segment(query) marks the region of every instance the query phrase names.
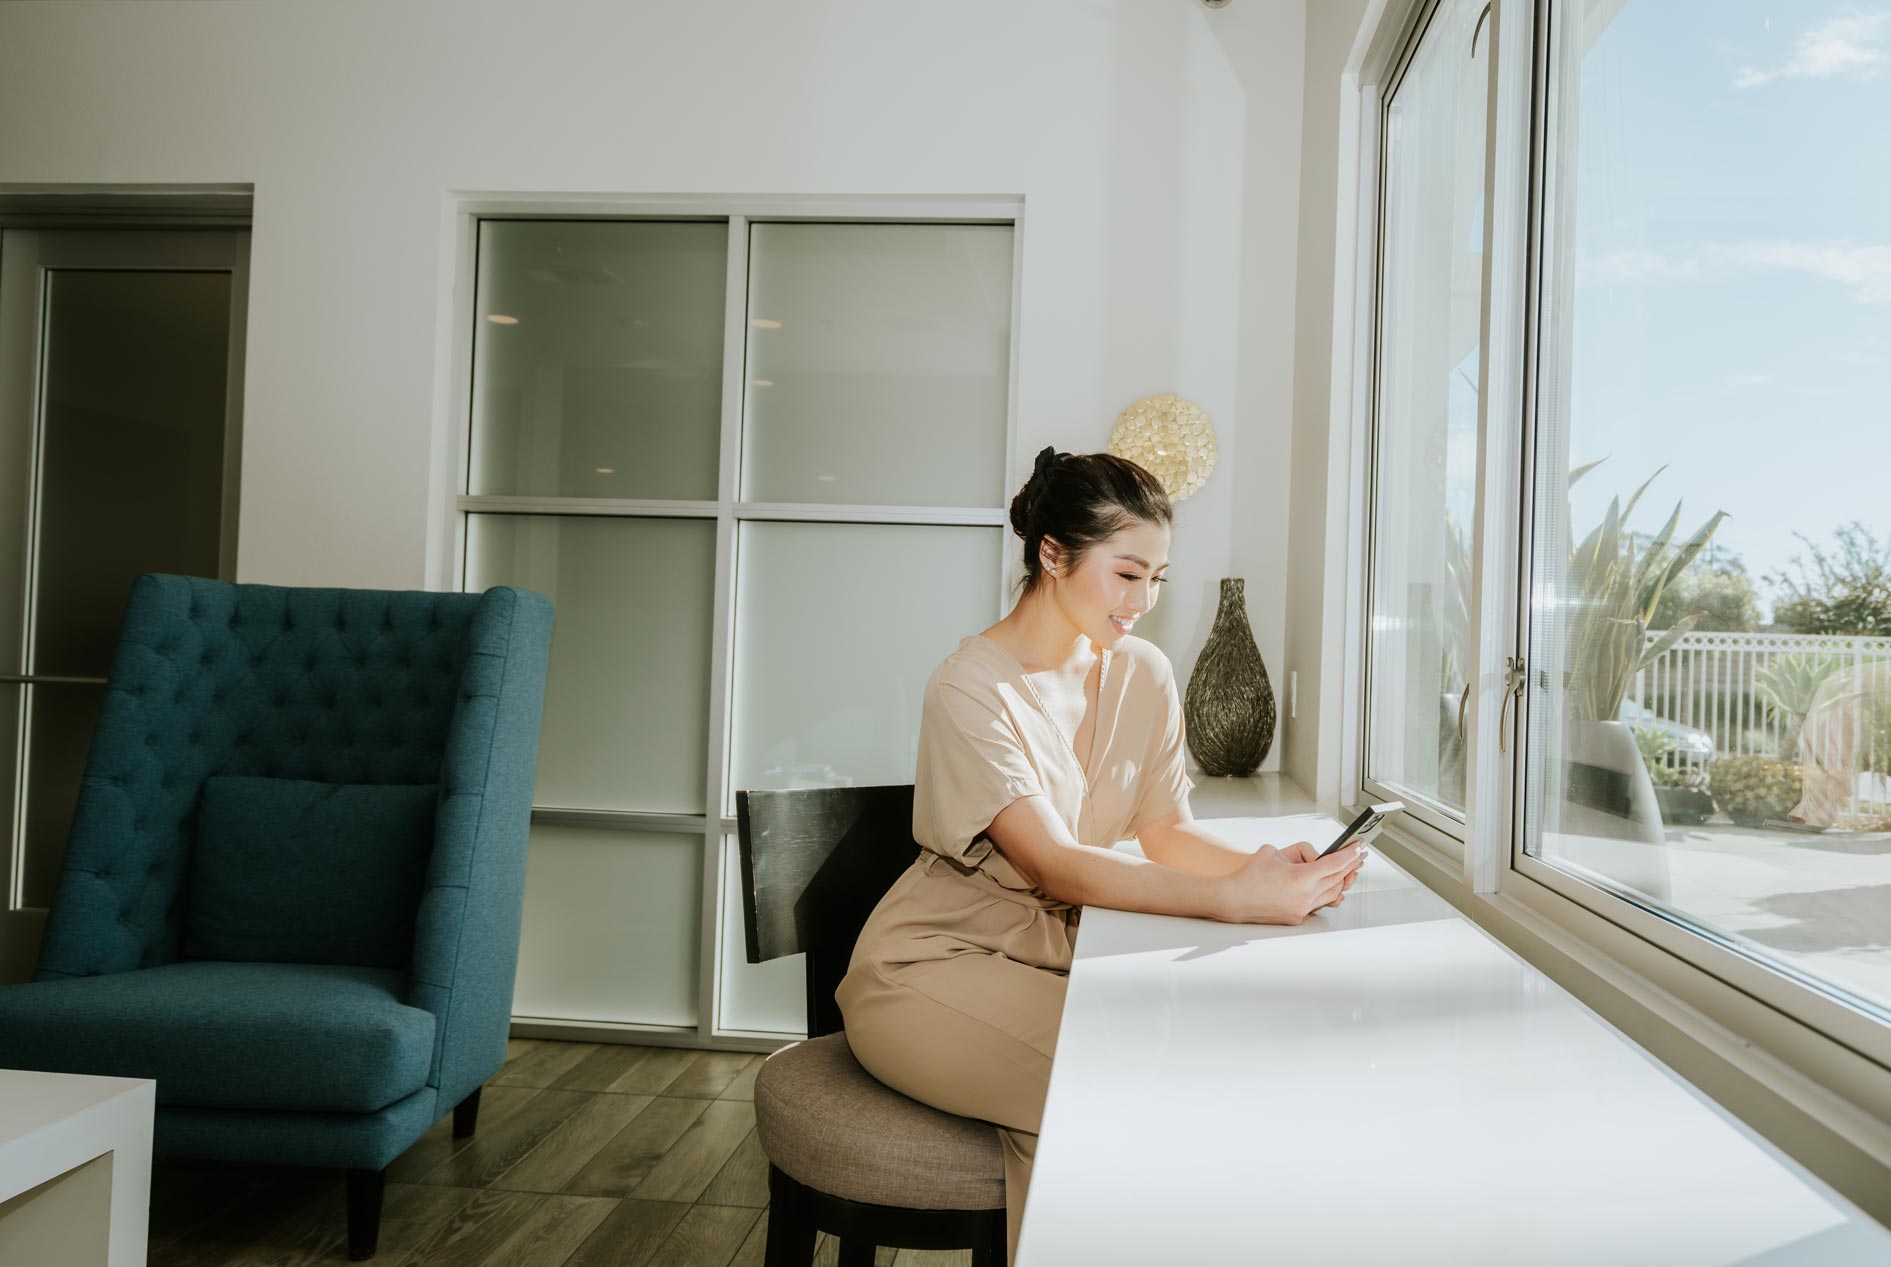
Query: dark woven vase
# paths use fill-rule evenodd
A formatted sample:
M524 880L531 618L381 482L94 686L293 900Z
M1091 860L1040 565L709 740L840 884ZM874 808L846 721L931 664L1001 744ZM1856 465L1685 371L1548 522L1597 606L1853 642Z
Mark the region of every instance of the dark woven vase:
M1205 774L1219 776L1246 776L1257 768L1270 750L1276 728L1276 704L1265 666L1250 629L1245 609L1243 578L1223 578L1221 584L1220 603L1211 633L1197 660L1187 688L1183 707L1188 745Z

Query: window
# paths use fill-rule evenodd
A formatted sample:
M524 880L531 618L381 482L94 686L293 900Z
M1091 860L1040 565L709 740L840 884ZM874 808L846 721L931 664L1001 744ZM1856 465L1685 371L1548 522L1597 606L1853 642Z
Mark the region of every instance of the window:
M1891 392L1891 248L1883 235L1891 175L1857 151L1857 125L1891 105L1891 21L1824 0L1783 13L1741 4L1414 1L1391 7L1358 61L1360 208L1355 309L1353 433L1370 441L1352 479L1363 540L1353 547L1360 700L1348 789L1354 805L1395 795L1418 807L1407 839L1464 841L1464 896L1497 895L1549 919L1880 1123L1891 1114L1891 670L1891 500L1883 495L1882 403ZM1811 1100L1756 1064L1746 1073L1829 1127ZM1469 576L1465 637L1439 592ZM1446 887L1459 883L1454 861L1419 852ZM1463 699L1468 755L1454 752Z
M1743 5L1627 3L1601 21L1576 4L1556 5L1548 31L1547 132L1529 586L1523 851L1547 880L1572 878L1886 1020L1891 1013L1891 660L1891 502L1883 489L1883 403L1891 383L1891 248L1882 243L1891 182L1884 164L1857 161L1855 122L1891 110L1891 81L1871 72L1891 48L1891 24L1824 2L1767 15Z
M551 596L556 606L514 1013L537 1022L684 1034L703 1042L804 1033L805 975L798 961L746 964L732 815L736 789L910 781L922 683L960 636L999 615L1010 426L1014 231L1005 222L760 219L733 208L692 218L527 218L521 212L479 219L463 528L464 587L516 584ZM922 576L921 600L888 608L872 578Z
M1481 1L1443 0L1432 8L1385 100L1382 129L1382 211L1372 454L1371 617L1367 640L1365 775L1378 797L1399 797L1415 815L1453 835L1462 836L1465 807L1465 716L1471 681L1472 537L1475 520L1484 244L1483 209L1490 40L1480 28Z

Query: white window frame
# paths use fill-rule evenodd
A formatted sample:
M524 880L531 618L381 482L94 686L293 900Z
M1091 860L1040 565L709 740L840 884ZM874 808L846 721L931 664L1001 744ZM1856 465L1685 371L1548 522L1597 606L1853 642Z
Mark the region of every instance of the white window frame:
M1357 625L1357 648L1349 645L1347 713L1355 729L1343 746L1350 759L1344 785L1357 789L1354 805L1395 800L1412 794L1367 774L1370 721L1372 562L1375 557L1381 306L1378 263L1383 244L1385 151L1381 139L1387 106L1416 55L1417 47L1441 5L1441 0L1413 0L1383 21L1371 57L1371 71L1359 84L1358 108L1362 139L1370 137L1370 155L1360 154L1360 308L1355 337L1361 351L1353 434L1364 438L1358 449L1362 532L1357 557L1361 618L1348 621L1349 632ZM1426 804L1408 801L1400 822L1416 841L1444 865L1463 865L1469 821L1478 807L1476 729L1466 704L1465 815L1463 822ZM1492 373L1488 351L1491 332L1488 267L1480 315L1479 432L1483 436ZM1485 236L1487 261L1492 229L1490 135L1496 120L1487 113L1485 169ZM1483 576L1483 546L1491 540L1481 513L1473 527L1472 558L1479 561L1474 575ZM1471 687L1478 683L1477 665L1488 662L1474 603ZM1478 38L1495 42L1494 22L1486 22ZM1484 472L1480 464L1478 508L1484 505Z
M740 882L739 869L724 866L726 840L739 830L733 806L735 784L729 768L738 523L749 521L840 522L867 525L914 524L1008 528L1008 509L1000 507L927 507L769 503L740 500L741 431L747 397L749 227L758 223L992 224L1010 227L1013 233L1010 355L1002 489L1014 487L1018 368L1025 214L1024 198L871 198L597 196L486 192L455 195L444 210L442 270L449 281L439 303L433 455L437 477L430 481L428 581L431 588L457 591L465 584L467 520L474 513L679 517L714 521L717 527L705 815L534 808L533 824L700 836L703 845L697 1025L681 1026L514 1015L513 1032L522 1036L621 1041L739 1051L770 1051L806 1035L724 1026L721 1015L725 887ZM714 501L470 495L471 409L479 223L486 219L698 220L729 225L718 494ZM1007 599L1006 569L999 569L996 599L1001 612Z
M1523 855L1519 707L1509 709L1499 750L1508 658L1527 655L1523 586L1528 563L1536 396L1534 308L1541 248L1547 38L1546 0L1493 0L1488 28L1496 58L1487 140L1484 377L1480 395L1473 697L1467 720L1467 848L1426 822L1402 815L1380 837L1388 853L1630 1034L1882 1218L1891 1174L1891 1028L1792 970L1734 950L1728 939L1678 925L1613 889ZM1363 775L1365 623L1369 620L1370 427L1373 384L1383 85L1429 0L1370 0L1342 76L1334 295L1334 359L1329 423L1337 432L1328 494L1346 506L1345 611L1338 808L1349 815L1381 794Z

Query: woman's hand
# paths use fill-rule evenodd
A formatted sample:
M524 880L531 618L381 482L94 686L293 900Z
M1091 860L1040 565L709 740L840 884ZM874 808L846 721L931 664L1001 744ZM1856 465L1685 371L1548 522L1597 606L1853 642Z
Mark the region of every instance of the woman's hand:
M1265 844L1246 859L1242 866L1223 880L1221 888L1222 909L1213 916L1225 922L1297 925L1313 912L1341 901L1363 862L1363 846L1353 843L1323 859L1308 842L1298 842L1283 849Z
M1283 856L1287 856L1298 862L1310 862L1318 859L1318 853L1314 846L1306 842L1298 842L1283 850ZM1346 875L1343 881L1341 894L1317 910L1341 904L1344 899L1344 892L1352 887L1358 876L1360 869L1356 867ZM1366 855L1363 847L1366 842L1359 842L1361 865Z

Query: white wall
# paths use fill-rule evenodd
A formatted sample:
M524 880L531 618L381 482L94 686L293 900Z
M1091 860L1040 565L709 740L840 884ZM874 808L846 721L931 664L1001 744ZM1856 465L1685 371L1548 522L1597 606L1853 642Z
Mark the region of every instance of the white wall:
M447 195L453 191L594 193L1020 195L1026 200L1017 469L1042 445L1099 450L1119 409L1144 394L1175 390L1203 404L1219 428L1223 465L1180 513L1171 588L1147 629L1186 674L1208 631L1220 576L1245 574L1255 629L1270 668L1282 658L1291 376L1303 0L1242 0L1220 13L1188 0L728 0L718 5L584 0L345 3L185 3L0 5L0 187L243 182L255 189L239 577L257 582L440 587L438 500L450 480L434 428L448 391L438 352L452 273Z
M1347 456L1344 428L1330 428L1336 215L1341 77L1367 6L1367 0L1321 0L1309 7L1305 31L1303 124L1300 163L1292 391L1292 497L1285 596L1284 669L1299 676L1299 717L1284 733L1283 772L1331 810L1339 793L1340 696L1343 678L1345 507L1331 503L1328 492L1336 476L1343 489L1343 473L1332 468Z

